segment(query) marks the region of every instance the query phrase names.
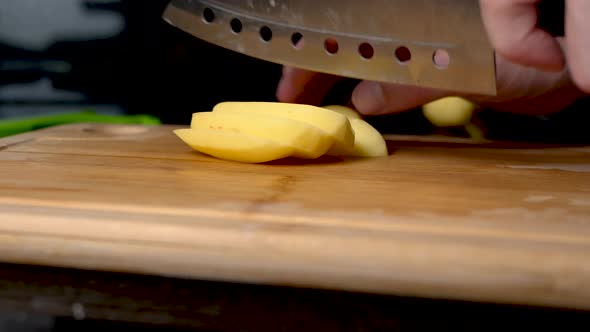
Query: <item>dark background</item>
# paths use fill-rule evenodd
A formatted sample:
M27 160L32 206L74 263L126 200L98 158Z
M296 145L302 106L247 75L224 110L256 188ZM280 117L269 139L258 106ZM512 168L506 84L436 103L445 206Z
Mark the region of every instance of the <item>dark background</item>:
M125 20L125 29L119 34L105 39L88 39L84 35L55 41L46 49L33 51L20 48L0 41L0 60L29 60L31 64L26 70L16 70L0 72L0 84L33 82L43 77L49 78L56 90L83 92L84 100L75 104L94 105L112 105L128 114L147 113L159 116L164 123L182 124L187 122L192 112L208 109L211 105L227 99L270 100L274 97L274 89L280 74L278 66L231 53L204 43L170 26L161 19L161 14L168 1L152 0L148 1L79 1L79 5L84 7L89 13L100 11L121 13ZM71 65L71 70L65 73L56 73L38 68L42 62L47 60L62 61ZM50 102L22 98L18 100L3 100L5 107L9 105L46 106ZM73 104L66 100L52 99L51 104ZM44 6L51 6L48 2L38 1Z

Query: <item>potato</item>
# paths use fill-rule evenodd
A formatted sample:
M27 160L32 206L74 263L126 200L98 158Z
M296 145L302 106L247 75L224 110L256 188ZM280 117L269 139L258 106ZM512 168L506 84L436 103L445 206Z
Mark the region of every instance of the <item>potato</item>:
M318 128L303 122L285 118L269 115L253 113L237 112L206 112L194 114L191 123L191 128L196 129L210 129L228 132L241 133L272 141L282 146L286 146L291 147L294 151L293 157L309 159L314 159L320 157L328 151L333 144L333 140Z
M334 111L346 116L349 120L352 119L362 119L360 113L353 109L349 107L340 105L331 105L323 107L325 108Z
M211 112L193 113L190 129L180 129L173 132L183 141L197 151L221 159L249 163L261 163L288 157L315 159L327 154L332 155L362 157L378 157L387 155L387 147L381 134L361 118L360 114L348 107L335 105L324 108L297 104L262 102L226 102L218 104Z
M335 141L335 144L345 147L352 147L354 144L354 133L349 122L347 117L341 114L324 108L307 105L272 102L224 102L214 106L213 113L242 113L250 116L255 115L274 116L299 121L315 127L321 130Z
M439 99L424 105L422 108L425 116L434 126L442 127L463 126L470 123L473 113L476 108L475 104L463 98L462 97L451 97L447 97Z
M334 156L365 157L380 157L387 156L388 154L386 143L382 135L377 130L364 120L360 119L353 119L355 118L349 120L355 133L355 142L353 147L344 149L338 146L335 146L326 154Z
M290 147L281 145L273 141L266 139L242 133L233 132L208 129L180 129L173 131L177 136L188 145L199 152L221 159L232 161L247 163L261 163L288 157L295 151Z

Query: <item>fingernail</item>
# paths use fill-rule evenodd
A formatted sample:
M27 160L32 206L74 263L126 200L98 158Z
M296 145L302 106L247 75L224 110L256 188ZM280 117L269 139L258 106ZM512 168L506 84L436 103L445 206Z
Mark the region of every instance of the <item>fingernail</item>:
M369 115L379 113L385 105L385 97L382 85L376 82L361 82L354 91L352 96L352 100L357 110L363 114Z

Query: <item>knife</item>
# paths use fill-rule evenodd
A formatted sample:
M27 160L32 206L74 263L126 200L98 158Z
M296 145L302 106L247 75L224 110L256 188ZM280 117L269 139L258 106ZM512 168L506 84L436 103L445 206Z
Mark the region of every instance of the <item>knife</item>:
M479 0L368 0L364 1L344 0L171 0L162 17L170 24L198 38L236 52L275 63L351 78L426 87L471 94L495 95L497 91L496 79L495 52L488 38L480 13ZM555 10L555 5L564 1L544 0L543 4L552 3L551 10Z

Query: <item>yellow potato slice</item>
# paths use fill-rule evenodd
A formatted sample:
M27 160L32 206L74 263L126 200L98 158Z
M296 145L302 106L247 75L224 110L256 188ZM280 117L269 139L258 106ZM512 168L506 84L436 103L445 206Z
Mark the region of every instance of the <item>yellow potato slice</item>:
M331 105L323 107L341 114L345 116L350 120L351 119L362 119L360 113L353 109L349 107L340 105Z
M350 119L351 125L355 133L355 142L352 148L343 148L335 146L326 154L336 156L363 157L380 157L387 156L388 152L385 140L381 134L375 128L365 121L360 119Z
M195 113L192 119L191 128L196 129L209 129L246 134L273 141L278 144L284 146L288 146L294 149L294 157L309 159L316 159L326 153L333 144L333 140L317 128L313 126L300 121L263 114L228 112L205 112L203 113Z
M290 156L293 152L292 148L284 146L270 140L246 134L209 129L180 129L173 131L177 136L188 145L195 150L213 157L226 160L247 163L262 163L285 158Z
M255 114L259 115L272 116L299 121L318 128L334 140L335 144L345 147L352 147L354 143L354 133L349 122L347 117L341 114L324 108L307 105L272 102L224 102L214 106L213 113L242 113L250 116Z
M474 111L476 109L476 105L470 101L460 97L451 96L439 99L422 106L424 116L434 125L440 127L464 126L470 122Z

